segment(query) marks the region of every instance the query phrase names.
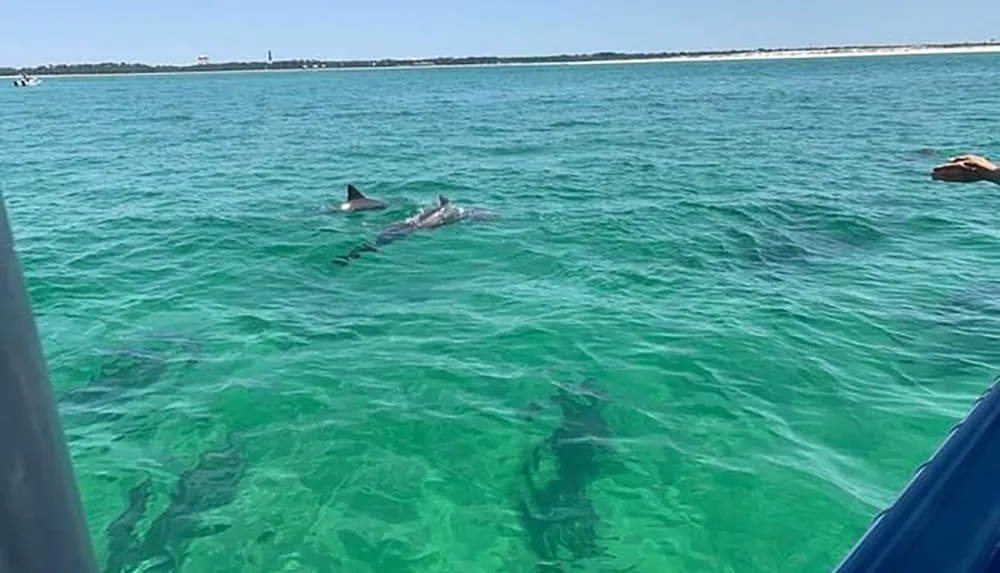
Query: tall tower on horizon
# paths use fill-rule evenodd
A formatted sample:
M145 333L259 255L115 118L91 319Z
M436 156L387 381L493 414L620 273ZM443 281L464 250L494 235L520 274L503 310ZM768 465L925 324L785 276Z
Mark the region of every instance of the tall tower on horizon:
M268 50L268 63L271 63L272 61L272 54L271 50Z

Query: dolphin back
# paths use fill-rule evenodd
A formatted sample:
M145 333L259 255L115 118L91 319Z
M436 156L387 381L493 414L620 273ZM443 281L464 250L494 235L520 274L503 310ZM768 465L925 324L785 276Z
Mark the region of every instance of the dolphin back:
M451 204L450 200L442 195L438 195L438 204L424 208L411 217L388 226L377 236L374 242L366 242L335 258L333 262L340 266L346 266L353 260L360 258L364 252L376 252L378 248L406 237L409 233L422 229L431 229L466 219L477 221L487 221L499 218L498 214L482 209L457 207ZM353 187L349 185L349 192Z

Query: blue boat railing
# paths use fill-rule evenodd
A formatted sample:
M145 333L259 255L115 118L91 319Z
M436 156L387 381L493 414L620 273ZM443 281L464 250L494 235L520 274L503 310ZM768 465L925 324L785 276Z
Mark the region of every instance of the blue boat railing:
M956 425L928 461L921 465L890 507L878 514L866 532L835 569L836 573L904 572L909 573L977 573L998 570L997 549L1000 538L1000 382L996 380L976 401L966 418Z

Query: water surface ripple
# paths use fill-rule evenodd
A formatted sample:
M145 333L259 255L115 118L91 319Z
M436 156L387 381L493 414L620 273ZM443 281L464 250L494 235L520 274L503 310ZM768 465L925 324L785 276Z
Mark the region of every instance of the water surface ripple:
M0 89L2 191L6 197L102 568L126 541L127 528L188 572L534 572L536 557L516 504L526 494L522 467L528 453L560 424L559 410L545 406L559 384L593 380L608 397L602 414L613 450L577 501L590 520L560 531L566 547L582 549L593 524L604 554L579 561L587 571L819 571L831 568L990 382L1000 360L1000 235L997 231L998 187L934 185L925 175L932 164L960 151L1000 155L997 55L793 61L49 79L35 90ZM502 212L496 223L465 223L411 236L342 268L330 261L439 195ZM345 216L321 212L341 199L347 182L391 204L389 211ZM149 502L137 523L118 519L132 498ZM591 450L557 450L581 464Z

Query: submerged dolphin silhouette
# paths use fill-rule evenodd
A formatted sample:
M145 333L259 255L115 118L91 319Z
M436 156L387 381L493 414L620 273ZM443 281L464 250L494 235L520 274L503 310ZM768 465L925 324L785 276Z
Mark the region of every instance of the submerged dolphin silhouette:
M363 252L375 252L379 247L401 239L416 230L435 228L463 220L492 220L498 216L480 209L457 207L452 204L448 198L439 194L437 205L425 208L415 215L403 221L390 225L377 236L374 243L366 243L353 249L346 254L334 259L334 263L343 266L349 265L350 260L359 258Z
M588 487L601 476L603 466L615 449L610 443L611 434L602 414L608 399L592 380L585 380L575 390L561 383L557 395L550 400L561 410L560 424L546 440L536 446L520 466L526 495L517 502L517 510L531 550L536 556L536 570L540 573L562 573L565 552L571 561L606 556L598 530L600 519L588 495ZM535 476L540 468L543 457L548 457L555 473L544 485L539 483ZM533 404L532 409L537 410L541 405Z
M135 531L138 524L145 515L152 492L152 479L148 477L129 491L127 507L105 530L108 541L108 557L103 573L121 573L135 563L138 557L137 551L141 543Z
M247 469L242 435L231 431L226 437L225 446L202 453L196 466L181 475L170 498L170 503L152 523L142 540L135 533L135 528L146 512L151 494L151 482L148 478L130 491L128 507L107 529L109 540L109 558L103 573L124 573L142 565L142 572L179 573L186 558L188 546L194 539L215 535L229 528L229 523L205 521L203 514L230 504L238 497L240 483Z
M339 210L343 212L350 212L366 210L378 210L385 209L387 205L381 201L369 198L362 193L352 184L348 184L347 189L347 200L340 204Z

